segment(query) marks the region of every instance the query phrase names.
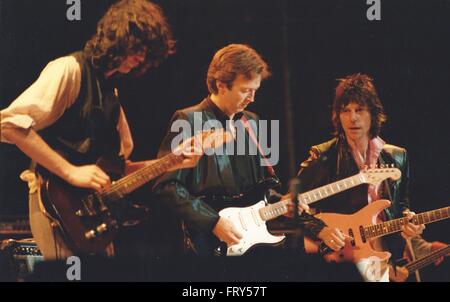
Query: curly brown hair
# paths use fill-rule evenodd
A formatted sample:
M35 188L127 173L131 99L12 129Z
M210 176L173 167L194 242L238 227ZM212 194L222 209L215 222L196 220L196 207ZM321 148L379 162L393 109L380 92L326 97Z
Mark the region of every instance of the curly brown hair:
M161 8L157 5L145 0L121 0L110 7L106 13L98 23L96 32L90 40L85 44L84 51L87 58L90 59L94 67L105 72L118 68L126 56L135 54L142 51L146 51L145 61L132 72L136 74L143 74L151 67L156 67L166 58L175 52L175 42L172 37L172 32L164 16Z
M226 84L230 90L233 82L238 75L243 75L250 79L257 75L261 75L262 79L265 79L270 76L269 68L266 62L262 58L254 49L247 45L241 44L230 44L216 52L209 66L207 74L207 85L210 93L216 94L219 92L215 81L220 81Z
M362 106L367 106L371 115L371 127L369 131L370 138L376 137L380 132L382 126L387 119L386 115L373 83L373 79L367 75L359 73L348 76L343 79L338 79L339 83L336 88L335 96L332 109L332 119L335 130L334 135L338 136L343 134L343 130L339 116L342 109L350 103L356 103Z

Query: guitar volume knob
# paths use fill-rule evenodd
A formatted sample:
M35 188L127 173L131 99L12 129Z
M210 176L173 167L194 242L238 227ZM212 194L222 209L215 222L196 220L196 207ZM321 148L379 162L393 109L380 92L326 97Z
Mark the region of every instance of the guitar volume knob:
M101 223L103 224L98 225L96 229L98 234L100 234L106 231L107 231L108 227L107 229L107 224L105 223Z
M96 233L95 230L91 230L85 233L85 237L88 239L92 239L96 237Z

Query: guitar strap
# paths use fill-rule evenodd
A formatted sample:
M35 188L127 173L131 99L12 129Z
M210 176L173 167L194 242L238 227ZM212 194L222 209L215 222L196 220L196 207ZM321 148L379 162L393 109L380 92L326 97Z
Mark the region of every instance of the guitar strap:
M245 115L242 115L241 120L250 137L257 147L260 154L265 164L267 170L272 177L277 178L274 170L272 166L264 155L264 154L255 134L254 131Z

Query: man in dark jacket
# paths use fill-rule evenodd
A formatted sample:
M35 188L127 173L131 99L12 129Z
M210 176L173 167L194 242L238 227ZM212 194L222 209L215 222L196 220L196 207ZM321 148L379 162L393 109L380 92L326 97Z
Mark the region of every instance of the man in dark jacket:
M310 157L302 163L298 174L303 192L312 189L355 175L365 167L377 164L382 165L393 165L402 171L402 178L396 181L386 180L378 185L361 185L315 203L313 207L320 212L352 214L370 203L379 199L387 199L392 202L391 206L383 211L379 218L383 220L390 220L401 217L406 213L411 216L413 212L409 212L409 171L407 151L403 148L387 144L378 136L382 125L387 120L371 78L366 75L354 74L340 81L336 89L336 93L333 105L332 118L335 129L335 138L327 142L312 147L310 151ZM332 228L317 220L309 220L304 223L307 236L313 239L319 239L334 251L338 251L345 245L346 237L339 228ZM389 250L392 254L391 259L397 259L401 257L406 243L398 233L372 242L373 247L377 250ZM433 244L425 242L420 236L425 226L409 223L403 229L402 236L411 240L416 249L431 251ZM382 268L379 280L387 281L389 275L386 263L382 263ZM370 279L365 273L367 269L367 261L356 264L365 278Z
M206 155L202 156L195 168L176 171L165 175L157 183L155 191L160 194L171 212L184 221L191 236L194 250L201 255L212 255L215 246L221 241L231 245L239 242L241 235L231 221L218 215L218 211L226 207L237 206L244 206L233 197L243 193L252 188L264 179L271 178L276 181L276 177L270 166L261 164L264 160L259 151L250 155L247 149L242 155L236 154L239 148L236 139L230 143L235 145L233 153ZM202 126L209 123L213 123L229 130L236 137L237 130L234 123L245 118L251 126L253 133L258 133L258 116L244 109L255 100L255 94L263 80L269 76L268 66L257 52L248 46L237 44L231 44L217 51L208 69L207 80L208 89L210 94L200 104L175 112L170 123L172 128L182 121L186 122L191 131L198 125ZM173 132L169 129L159 151L158 157L162 156L171 151L171 144L174 138L181 134L178 128ZM245 131L245 140L257 150L257 144L251 137L250 131ZM189 132L186 137L191 136L194 132Z

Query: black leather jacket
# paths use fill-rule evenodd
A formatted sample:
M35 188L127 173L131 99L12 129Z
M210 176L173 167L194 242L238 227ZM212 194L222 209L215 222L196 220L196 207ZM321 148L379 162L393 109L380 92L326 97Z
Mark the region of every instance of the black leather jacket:
M251 156L247 155L242 158L234 158L228 154L220 155L215 154L210 156L202 156L195 168L178 170L173 172L167 173L157 180L154 190L159 200L167 206L168 210L184 221L188 227L203 233L210 233L219 219L218 210L223 208L224 204L217 204L213 201L206 202L198 197L214 195L229 196L240 194L251 188L262 180L271 177L265 167L260 165L260 155ZM217 120L223 124L227 118L209 98L205 98L202 102L194 106L175 112L169 125L178 120L187 122L194 128L195 124L202 126L206 121ZM171 151L171 140L180 133L168 130L158 153L158 157L163 156ZM257 115L248 111L243 112L249 121L258 121ZM226 206L240 206L242 205L230 204ZM188 133L187 138L194 134Z
M336 138L319 145L313 146L310 151L310 157L302 163L298 174L301 184L301 190L304 192L336 181L357 174L359 170L353 158L345 138ZM383 181L381 188L381 198L390 200L392 204L390 208L385 209L385 216L387 220L398 218L402 216L402 212L409 207L409 173L407 153L405 149L391 145L385 144L379 156L378 164L392 164L401 170L402 176L399 180L393 181L390 179ZM363 184L320 201L311 206L319 212L327 212L347 214L352 214L368 204L368 184ZM398 233L385 237L385 242L390 251L393 255L393 259L400 258L404 247L404 242ZM308 217L302 216L306 235L315 238L325 225L317 220L308 219Z

